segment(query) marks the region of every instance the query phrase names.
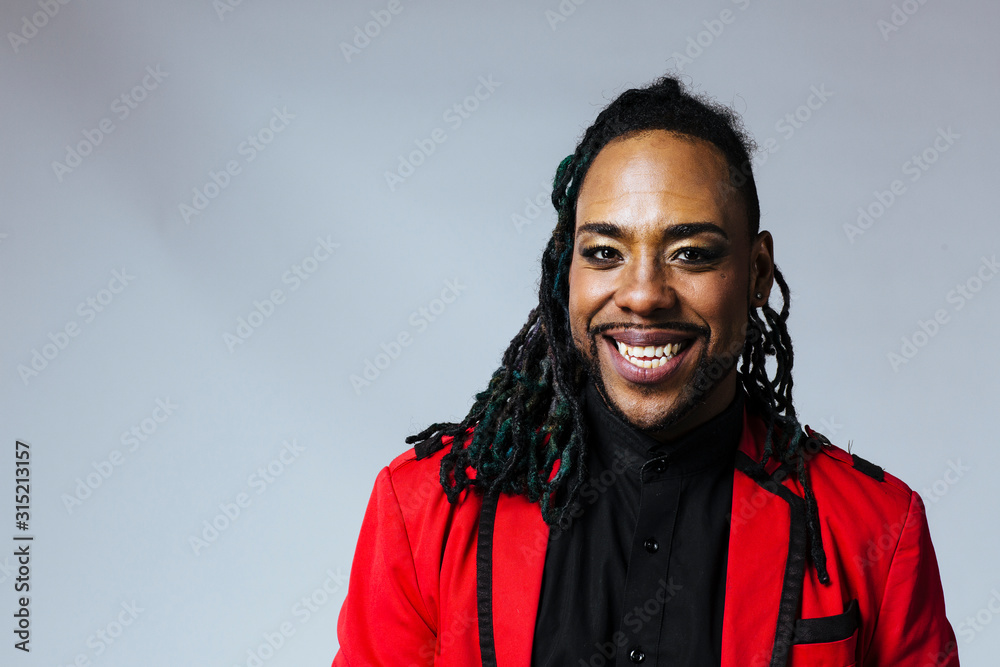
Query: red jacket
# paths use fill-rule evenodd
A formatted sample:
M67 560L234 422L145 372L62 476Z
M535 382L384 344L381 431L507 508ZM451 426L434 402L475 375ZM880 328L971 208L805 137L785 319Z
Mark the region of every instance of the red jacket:
M765 425L746 411L735 470L722 641L722 667L752 667L778 665L821 667L956 667L959 663L954 632L946 617L938 567L920 497L903 481L825 441L807 465L821 520L821 533L831 585L822 585L807 558L804 491L781 462L770 461L766 468L771 479L754 479L751 460L760 462ZM333 667L436 665L454 667L476 665L529 666L549 530L536 504L508 493L485 501L479 491L466 489L452 506L439 484L439 465L447 448L419 461L411 448L379 473L361 528L347 594L338 621L339 648Z

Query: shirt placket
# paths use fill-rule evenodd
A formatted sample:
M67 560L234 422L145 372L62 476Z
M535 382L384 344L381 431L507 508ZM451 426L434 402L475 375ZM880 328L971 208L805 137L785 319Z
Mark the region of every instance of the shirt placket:
M681 488L681 477L666 474L670 465L666 456L645 462L640 471L641 488L638 518L630 550L620 630L615 639L618 648L616 663L617 667L630 667L640 664L645 666L658 664L658 649L665 607L676 587L670 578L669 565L671 547Z

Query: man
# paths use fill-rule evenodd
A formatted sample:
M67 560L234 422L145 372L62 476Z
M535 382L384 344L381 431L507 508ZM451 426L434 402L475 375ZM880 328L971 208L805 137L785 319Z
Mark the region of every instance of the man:
M792 351L787 329L789 290L773 259L772 236L759 228L760 211L751 166L752 143L730 110L689 94L666 76L645 88L626 91L605 109L556 172L552 199L559 218L543 257L539 304L505 353L500 367L461 424L437 423L406 440L417 445L380 472L366 513L338 626L341 646L333 665L774 665L888 666L959 665L954 633L945 615L942 587L921 499L900 480L799 423L792 402ZM774 281L781 289L780 311L768 305ZM774 356L774 378L768 373L766 356Z

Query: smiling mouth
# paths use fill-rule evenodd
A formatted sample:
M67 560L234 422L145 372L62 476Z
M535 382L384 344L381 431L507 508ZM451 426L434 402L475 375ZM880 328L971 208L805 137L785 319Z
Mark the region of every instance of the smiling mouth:
M616 340L615 346L621 356L636 368L655 369L663 365L678 354L689 345L691 341L685 341L671 344L659 345L631 346Z

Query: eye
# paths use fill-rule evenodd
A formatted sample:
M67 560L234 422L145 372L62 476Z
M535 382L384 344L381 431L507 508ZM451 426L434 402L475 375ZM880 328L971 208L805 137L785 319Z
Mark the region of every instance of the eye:
M679 259L686 263L693 264L703 264L708 263L719 257L719 253L713 250L695 247L686 247L679 250L675 256Z
M581 256L592 259L596 261L605 263L613 261L618 255L618 251L608 246L599 245L581 249Z

